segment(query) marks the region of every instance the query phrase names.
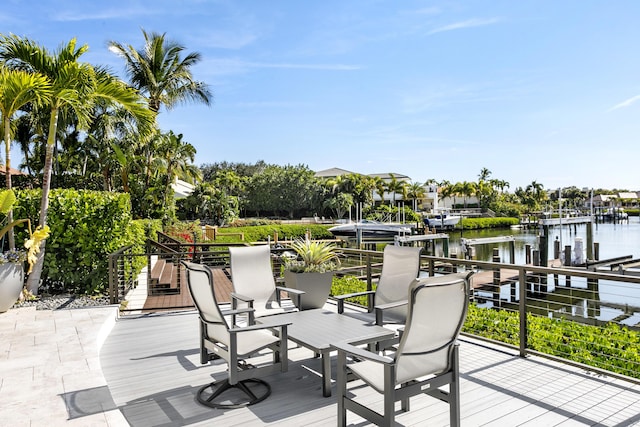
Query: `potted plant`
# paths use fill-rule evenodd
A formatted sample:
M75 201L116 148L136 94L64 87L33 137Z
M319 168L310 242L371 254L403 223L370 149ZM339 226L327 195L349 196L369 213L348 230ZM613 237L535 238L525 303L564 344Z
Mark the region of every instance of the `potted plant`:
M322 308L326 302L331 290L333 271L339 267L340 263L337 252L337 246L330 242L312 241L308 239L299 239L292 241L290 248L296 253L295 257L284 258L284 279L287 287L304 291L305 293L301 300L300 310Z
M18 219L4 226L0 231L0 242L7 232L17 225L26 224L30 237L24 242L25 249L10 248L5 252L0 251L0 313L7 311L19 298L24 285L24 262L27 261L30 267L27 274L31 272L31 269L37 258L41 242L49 236L49 227L37 227L33 233L31 229L31 224L29 219ZM12 209L16 199L13 190L9 189L0 191L0 213L6 214Z

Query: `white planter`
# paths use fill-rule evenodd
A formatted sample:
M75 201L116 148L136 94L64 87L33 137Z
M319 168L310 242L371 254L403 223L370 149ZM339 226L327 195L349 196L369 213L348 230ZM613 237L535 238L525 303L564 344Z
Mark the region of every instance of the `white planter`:
M0 264L0 313L5 312L17 301L24 286L24 282L23 265L15 263L9 262L8 263Z
M291 288L304 291L306 293L301 296L301 301L302 307L297 307L301 310L322 308L328 299L331 289L333 272L317 273L295 273L288 271L284 271L285 286Z

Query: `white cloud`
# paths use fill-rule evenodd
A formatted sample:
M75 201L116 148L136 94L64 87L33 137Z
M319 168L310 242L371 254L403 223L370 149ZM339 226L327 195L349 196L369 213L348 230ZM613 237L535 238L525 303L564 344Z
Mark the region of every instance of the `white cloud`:
M630 98L614 106L607 111L610 112L619 109L628 107L640 100L640 95L636 95L636 96Z
M250 67L255 68L272 68L295 69L325 70L332 71L348 71L357 70L361 68L360 66L343 64L306 64L284 63L259 63L249 62L245 63Z
M55 21L66 22L70 22L90 20L109 20L130 18L134 16L139 16L159 14L152 8L115 8L101 11L97 11L93 13L86 13L71 11L67 11L54 14L51 18Z
M464 21L458 22L444 26L432 30L427 34L433 34L450 31L469 28L491 25L498 23L501 20L498 18L491 18L487 19L472 19Z

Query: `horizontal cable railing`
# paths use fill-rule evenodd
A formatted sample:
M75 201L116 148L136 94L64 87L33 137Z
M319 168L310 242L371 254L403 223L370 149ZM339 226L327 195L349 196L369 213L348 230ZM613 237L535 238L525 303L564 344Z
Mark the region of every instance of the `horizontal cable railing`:
M472 299L464 329L465 334L516 348L522 356L529 354L539 354L593 370L600 370L640 382L640 273L627 270L625 275L574 267L548 267L430 256L422 255L421 260L421 276L439 275L457 271L475 271L472 281ZM176 248L172 254L160 245L152 245L149 253L133 255L122 250L110 256L110 295L117 295L118 303L124 296L124 291L134 282L126 269L135 263L125 259L137 256L169 256L175 259L187 259L214 266L228 266L228 244L187 244ZM341 265L336 277L352 277L364 291L373 289L382 267L382 252L351 249L341 249ZM274 275L281 281L282 263L281 254L286 247L273 250ZM366 305L364 300L356 303Z

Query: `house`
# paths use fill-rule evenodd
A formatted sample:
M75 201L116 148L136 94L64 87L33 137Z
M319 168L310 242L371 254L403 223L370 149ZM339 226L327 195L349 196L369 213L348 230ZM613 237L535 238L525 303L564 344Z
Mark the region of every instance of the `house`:
M175 199L179 199L188 197L193 191L195 187L194 185L176 178L176 181L171 185L174 191L174 195Z
M638 193L636 192L621 192L619 193L618 194L618 200L620 203L622 207L632 208L633 207L634 208L638 206Z

